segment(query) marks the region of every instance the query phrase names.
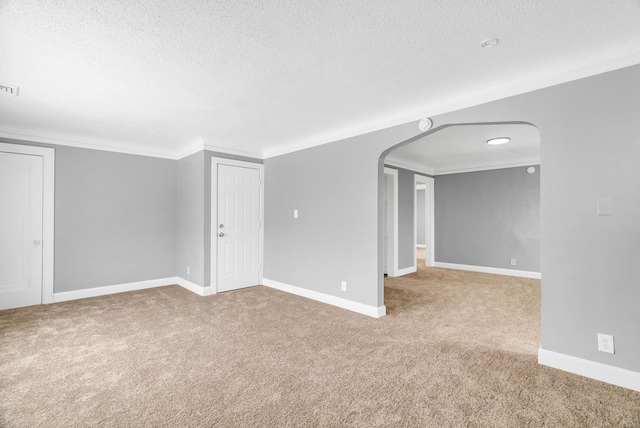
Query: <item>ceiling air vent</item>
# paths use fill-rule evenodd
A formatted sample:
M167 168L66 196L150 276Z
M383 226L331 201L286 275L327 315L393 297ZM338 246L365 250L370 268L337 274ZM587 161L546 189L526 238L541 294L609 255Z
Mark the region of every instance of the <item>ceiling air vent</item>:
M0 94L10 95L14 96L18 96L19 92L19 87L10 85L0 84Z

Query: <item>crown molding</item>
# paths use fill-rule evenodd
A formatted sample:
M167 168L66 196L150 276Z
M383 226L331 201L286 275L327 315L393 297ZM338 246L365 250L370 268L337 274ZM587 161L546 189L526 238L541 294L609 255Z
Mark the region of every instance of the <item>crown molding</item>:
M88 143L59 138L36 135L8 132L0 131L0 138L4 138L18 140L28 142L33 142L47 144L80 148L112 152L168 159L177 159L175 155L171 153L160 151L133 149L127 147L123 147L124 143L116 145L112 145Z
M206 150L213 151L219 153L246 157L258 159L264 159L261 153L237 150L200 143L192 144L194 143L185 144L186 148L178 152L143 150L124 147L127 143L113 144L100 144L81 142L67 139L38 135L0 131L0 138L4 138L13 140L79 148L135 155L175 160L178 160L199 152Z
M387 166L399 168L427 175L432 176L434 175L434 171L423 166L408 163L400 162L393 160L385 160L383 165Z
M504 164L490 165L482 165L466 167L444 169L435 171L434 176L443 175L462 173L474 172L492 170L512 168L528 166L535 166L540 165L540 158L528 160L513 162Z
M231 149L226 148L222 147L206 144L203 146L203 150L206 150L221 153L252 158L263 160L264 158L262 153L247 151Z

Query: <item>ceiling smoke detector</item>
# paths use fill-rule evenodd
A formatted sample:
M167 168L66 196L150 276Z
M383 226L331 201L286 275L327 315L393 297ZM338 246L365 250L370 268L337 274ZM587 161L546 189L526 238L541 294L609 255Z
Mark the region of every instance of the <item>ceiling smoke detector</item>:
M0 84L0 93L2 94L14 96L18 96L19 92L19 87L17 86L2 84Z
M429 118L425 118L421 120L420 119L418 126L420 130L424 132L425 131L429 130L431 128L433 124L431 119Z
M494 46L498 44L498 39L494 38L493 38L485 40L481 43L481 47L485 48L489 48Z

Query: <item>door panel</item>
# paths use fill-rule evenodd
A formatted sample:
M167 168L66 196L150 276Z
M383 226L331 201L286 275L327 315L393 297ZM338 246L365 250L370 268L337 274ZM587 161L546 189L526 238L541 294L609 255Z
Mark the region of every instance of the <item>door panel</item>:
M218 182L217 245L218 260L217 291L227 291L251 286L258 285L260 280L260 264L259 255L260 233L260 173L258 169L219 164L218 169Z
M43 157L37 156L0 152L0 309L4 309L41 304L42 300L42 235L43 213Z
M388 175L384 174L383 197L383 273L387 275L390 271L388 266L389 262L389 258L388 227L388 208L389 210L388 192L389 182Z

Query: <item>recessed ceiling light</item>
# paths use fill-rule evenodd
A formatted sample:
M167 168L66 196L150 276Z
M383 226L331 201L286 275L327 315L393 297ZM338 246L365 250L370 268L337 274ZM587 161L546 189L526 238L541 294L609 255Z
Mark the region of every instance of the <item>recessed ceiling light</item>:
M487 140L487 143L491 145L499 145L508 143L510 140L510 138L506 137L497 137L499 138L494 138Z
M481 43L481 47L486 48L492 47L496 45L498 43L498 39L494 38L493 38L485 40Z

